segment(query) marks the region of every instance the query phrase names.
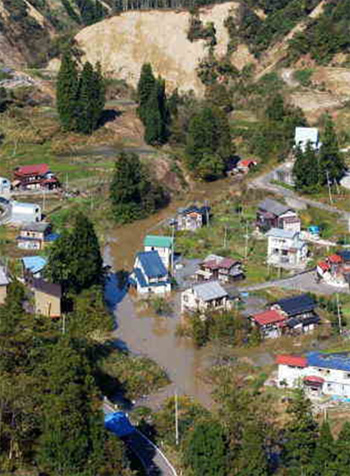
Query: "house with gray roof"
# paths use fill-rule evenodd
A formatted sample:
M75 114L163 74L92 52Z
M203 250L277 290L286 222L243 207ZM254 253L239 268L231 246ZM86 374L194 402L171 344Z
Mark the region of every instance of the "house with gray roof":
M265 235L268 239L267 262L272 265L289 269L296 267L296 268L305 266L307 261L308 249L307 243L300 238L300 233L295 231L276 228L272 228Z
M267 198L259 203L257 211L256 226L260 231L265 232L272 228L279 228L287 230L300 231L301 229L301 222L295 210L288 206L269 198Z
M168 272L158 252L159 251L144 251L137 254L133 271L130 278L130 285L135 288L138 294L144 295L155 294L164 294L171 291L171 284Z
M231 309L233 305L233 298L221 285L217 280L194 285L181 293L181 313L192 312L199 312L203 313L213 311L226 311ZM239 297L235 294L235 298Z

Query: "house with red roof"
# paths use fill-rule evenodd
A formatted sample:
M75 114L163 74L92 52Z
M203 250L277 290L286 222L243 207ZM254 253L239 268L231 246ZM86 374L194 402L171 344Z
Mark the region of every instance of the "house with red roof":
M14 171L14 179L12 185L14 189L23 190L38 190L43 189L52 190L58 188L60 185L58 180L55 176L50 170L48 165L44 163L40 164L36 164L17 167Z
M333 254L318 262L316 270L318 278L324 280L327 284L339 287L348 287L350 282L350 251L346 250L344 251L340 251Z
M247 174L250 170L256 166L257 166L258 162L256 160L252 159L242 159L244 160L240 160L237 164L237 170L242 173Z
M277 383L279 387L296 388L303 388L309 396L313 396L318 397L322 395L329 395L348 398L350 397L350 352L341 352L333 353L314 351L305 356L285 355L277 355L276 362L278 366L278 374Z
M206 257L202 263L200 263L199 268L195 274L196 281L202 281L217 280L225 284L234 282L245 278L244 273L241 261L234 259L211 254Z
M282 334L282 330L285 326L287 318L283 315L277 311L273 309L269 309L259 313L252 316L250 319L254 327L258 328L263 338L279 338Z

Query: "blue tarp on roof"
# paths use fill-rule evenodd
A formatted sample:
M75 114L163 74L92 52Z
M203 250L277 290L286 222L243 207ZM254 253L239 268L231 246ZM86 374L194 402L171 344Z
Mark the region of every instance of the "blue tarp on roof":
M282 299L276 302L275 304L279 305L283 311L287 313L290 317L298 315L303 313L312 311L315 307L315 303L313 298L306 294L301 295L288 298Z
M155 278L162 277L167 275L167 271L157 251L149 251L147 252L141 252L137 255L148 278Z
M134 432L135 430L134 426L130 422L127 416L124 412L119 411L114 413L107 414L105 417L105 428L120 437L126 436Z
M47 263L47 259L41 256L30 256L26 257L23 257L22 260L24 266L26 270L30 271L31 273L35 274L43 270Z
M350 352L329 353L325 353L314 351L307 354L308 365L323 368L350 371Z
M337 254L342 257L344 261L350 261L350 251L348 250L340 250L342 251L338 251Z
M50 233L52 234L48 234L45 238L45 241L48 242L53 242L57 240L60 236L60 234L56 233Z

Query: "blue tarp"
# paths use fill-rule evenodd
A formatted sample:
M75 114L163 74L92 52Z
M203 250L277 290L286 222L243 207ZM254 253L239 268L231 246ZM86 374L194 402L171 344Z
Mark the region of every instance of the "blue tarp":
M327 353L317 352L319 351L308 352L307 357L308 365L311 366L339 370L350 371L350 352Z
M107 429L115 434L120 437L126 436L134 432L135 430L133 426L130 422L127 416L124 412L119 411L114 413L107 414L105 417L105 425L106 429Z
M315 235L319 235L320 233L320 227L315 225L312 225L308 227L310 233Z

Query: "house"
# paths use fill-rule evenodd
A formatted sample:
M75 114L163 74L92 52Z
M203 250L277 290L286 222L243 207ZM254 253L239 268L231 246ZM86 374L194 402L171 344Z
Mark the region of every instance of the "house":
M259 329L260 333L263 338L279 338L282 334L282 329L285 325L286 317L280 313L276 310L272 309L268 309L268 310L261 312L250 317L252 324Z
M291 207L282 204L270 198L267 198L258 204L256 224L260 231L267 231L272 228L280 228L285 230L300 231L301 229L301 222L296 212Z
M42 277L42 273L44 269L47 264L47 259L41 256L29 256L21 258L24 279L26 283L32 284L34 278L38 278Z
M218 281L210 281L212 282L203 283L194 285L181 293L181 313L190 312L200 312L204 313L208 311L226 311L231 309L233 303L232 298L224 288L223 288Z
M43 279L33 279L33 286L35 306L35 313L38 314L49 317L56 318L61 316L61 304L62 292L60 284L49 283Z
M289 355L278 355L276 359L278 366L278 386L282 387L297 388L302 388L311 396L331 395L341 397L350 398L350 352L328 353L315 351L309 353L304 357Z
M177 214L176 221L176 229L179 231L195 231L205 225L209 222L210 210L210 206L205 206L199 207L195 205L192 205L183 209L179 209Z
M0 266L0 304L4 304L7 294L7 289L10 282L6 268L4 266Z
M280 300L270 305L269 309L254 315L250 316L250 320L253 326L258 328L263 338L277 338L283 335L291 335L308 333L313 331L320 322L320 319L315 310L316 305L313 299L308 295L306 294Z
M151 235L147 235L144 240L144 251L148 252L149 251L157 251L166 269L169 269L172 265L173 256L174 248L174 240L172 237L166 236Z
M16 239L17 243L17 247L21 249L38 250L42 250L44 247L46 237L48 236L51 229L51 224L44 222L38 223L37 221L32 223L28 223L21 227L20 234Z
M327 257L323 261L318 262L316 270L318 278L324 280L327 284L339 287L348 287L350 282L350 253L347 249L333 254Z
M7 179L3 177L0 177L0 194L3 195L9 195L11 188L11 182Z
M19 224L36 222L40 222L42 217L41 214L41 209L39 205L31 203L18 202L14 201L11 206L11 222L15 224Z
M26 190L36 190L45 189L50 190L57 189L60 185L58 180L55 176L50 170L48 164L36 164L18 167L14 170L14 180L12 185L15 189Z
M284 332L293 334L308 333L313 331L320 322L320 318L315 310L316 304L312 297L307 294L303 294L287 298L285 298L278 301L271 305L271 309L276 311L280 314L285 317L285 328Z
M265 234L268 239L267 263L276 266L289 268L294 267L300 267L305 265L307 261L308 251L308 244L300 238L300 233L290 230L286 230L278 228L272 228Z
M136 288L138 294L164 294L171 291L171 283L169 279L169 275L167 270L157 251L145 251L137 254L133 271L130 281L131 285Z
M317 128L305 127L295 127L295 133L294 142L295 148L300 148L302 152L305 152L308 143L314 150L318 151L321 145L319 141L319 134Z
M197 281L218 280L223 283L230 283L239 280L244 279L244 273L242 269L242 265L241 261L230 258L225 258L220 256L214 255L208 255L205 259L199 266L199 270L195 273L195 277Z
M237 170L242 173L246 174L249 173L250 170L256 166L257 166L258 162L256 160L250 159L243 159L245 160L240 160L237 164Z

